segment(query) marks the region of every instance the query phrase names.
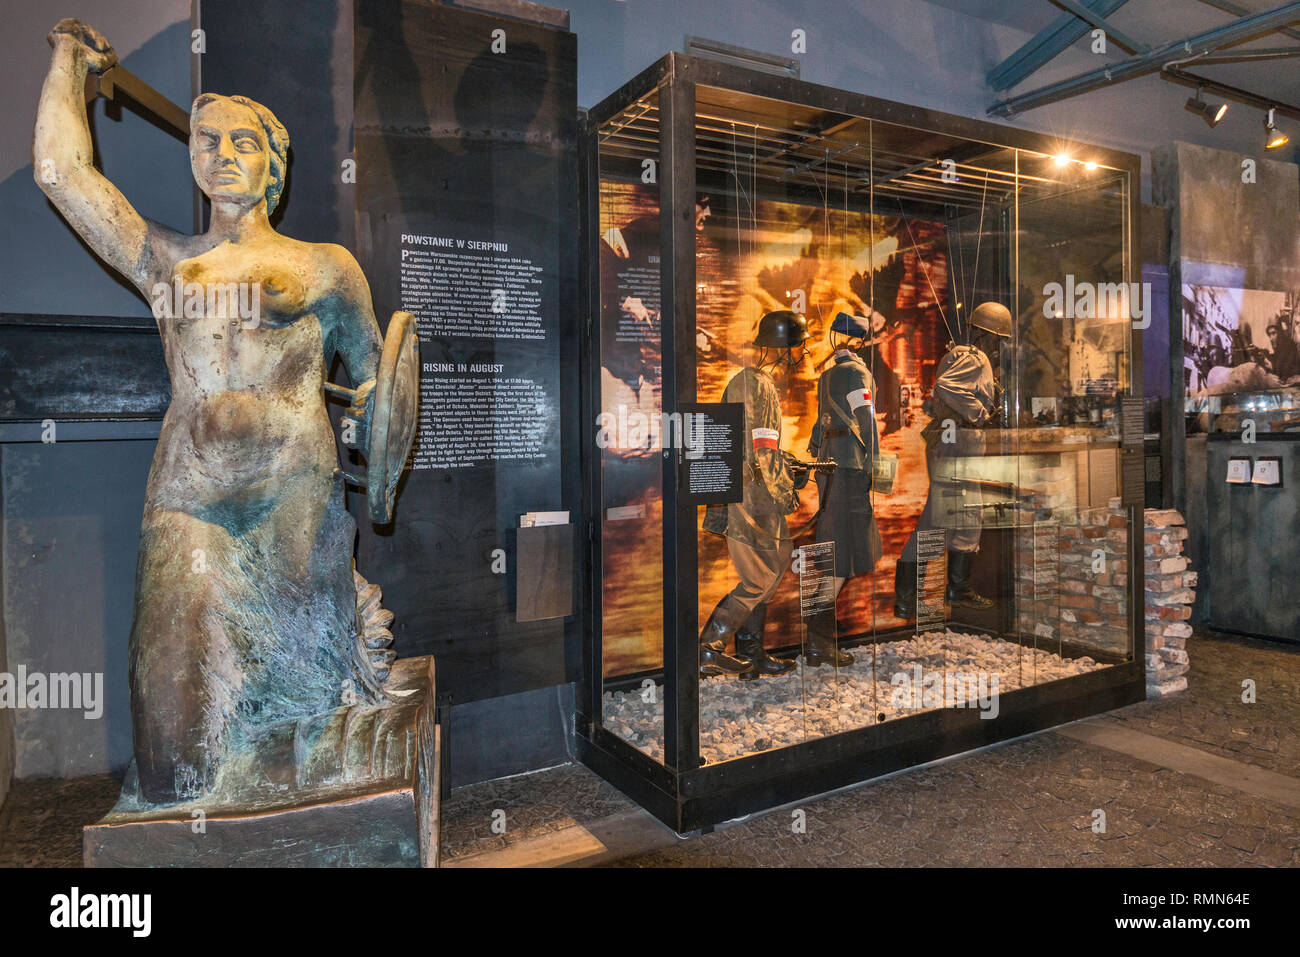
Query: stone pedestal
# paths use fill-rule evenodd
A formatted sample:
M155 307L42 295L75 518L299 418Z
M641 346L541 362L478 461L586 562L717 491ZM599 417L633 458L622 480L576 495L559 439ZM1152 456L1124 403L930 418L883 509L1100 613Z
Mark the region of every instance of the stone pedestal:
M83 828L83 854L86 867L197 866L437 866L440 744L435 718L433 657L397 660L385 688L394 703L376 708L353 707L268 728L225 764L211 793L199 801L163 806L150 805L139 798L133 767L128 773L119 802L100 822Z

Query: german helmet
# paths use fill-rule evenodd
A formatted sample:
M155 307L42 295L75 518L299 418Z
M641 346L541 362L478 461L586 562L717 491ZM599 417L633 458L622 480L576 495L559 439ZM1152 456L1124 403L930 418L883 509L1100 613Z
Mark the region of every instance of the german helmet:
M970 326L982 329L1001 337L1007 338L1011 337L1011 330L1012 318L1009 310L999 303L990 301L979 304L970 315L968 322Z
M757 335L754 341L755 346L766 348L792 348L798 346L809 338L806 320L789 310L777 310L765 314L760 321Z

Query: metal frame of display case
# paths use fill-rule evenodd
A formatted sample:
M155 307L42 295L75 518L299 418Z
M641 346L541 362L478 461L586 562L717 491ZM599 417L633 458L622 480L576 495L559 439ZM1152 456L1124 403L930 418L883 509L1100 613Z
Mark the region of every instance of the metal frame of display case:
M1101 670L1001 694L999 717L984 721L974 709L937 709L711 765L700 766L697 582L697 507L675 494L679 477L675 456L664 457L663 584L664 764L658 762L603 727L601 492L600 460L593 435L583 442L586 543L593 573L584 600L583 683L578 687L575 728L578 758L677 832L684 833L898 770L1130 704L1145 698L1142 501L1141 471L1120 467L1122 495L1130 519L1128 599L1133 654L1125 661ZM697 400L694 335L679 335L679 328L694 327L695 306L696 85L730 90L816 109L1050 155L1073 145L1040 134L915 107L687 55L669 53L588 112L583 126L580 188L586 226L581 249L586 333L582 354L583 421L594 424L599 407L599 127L651 92L658 91L660 132L661 314L662 351L664 412ZM1087 145L1087 153L1105 165L1128 173L1126 266L1129 278L1140 279L1138 231L1140 159L1134 155ZM1131 330L1128 396L1141 396L1141 334ZM1141 444L1120 454L1142 458Z

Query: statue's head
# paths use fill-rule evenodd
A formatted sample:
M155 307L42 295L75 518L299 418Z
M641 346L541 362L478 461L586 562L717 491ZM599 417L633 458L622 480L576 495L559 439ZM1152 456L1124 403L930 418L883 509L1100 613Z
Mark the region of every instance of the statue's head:
M193 175L203 192L211 199L223 197L255 201L265 197L268 215L275 209L285 184L289 139L286 129L266 107L243 96L229 96L207 93L195 99L191 108L189 145Z

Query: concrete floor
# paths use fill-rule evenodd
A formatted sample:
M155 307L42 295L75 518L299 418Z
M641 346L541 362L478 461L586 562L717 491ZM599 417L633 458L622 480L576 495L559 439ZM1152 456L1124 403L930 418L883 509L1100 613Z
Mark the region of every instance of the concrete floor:
M1188 644L1192 663L1188 691L867 783L720 827L711 834L681 839L591 773L575 764L459 789L443 804L443 860L449 866L1004 866L1300 866L1300 648L1223 635L1199 634ZM77 865L80 861L80 825L98 818L116 800L117 782L111 775L90 778L17 782L0 815L0 866ZM1255 681L1256 703L1242 703L1242 681ZM1092 831L1095 810L1106 812L1105 833Z

